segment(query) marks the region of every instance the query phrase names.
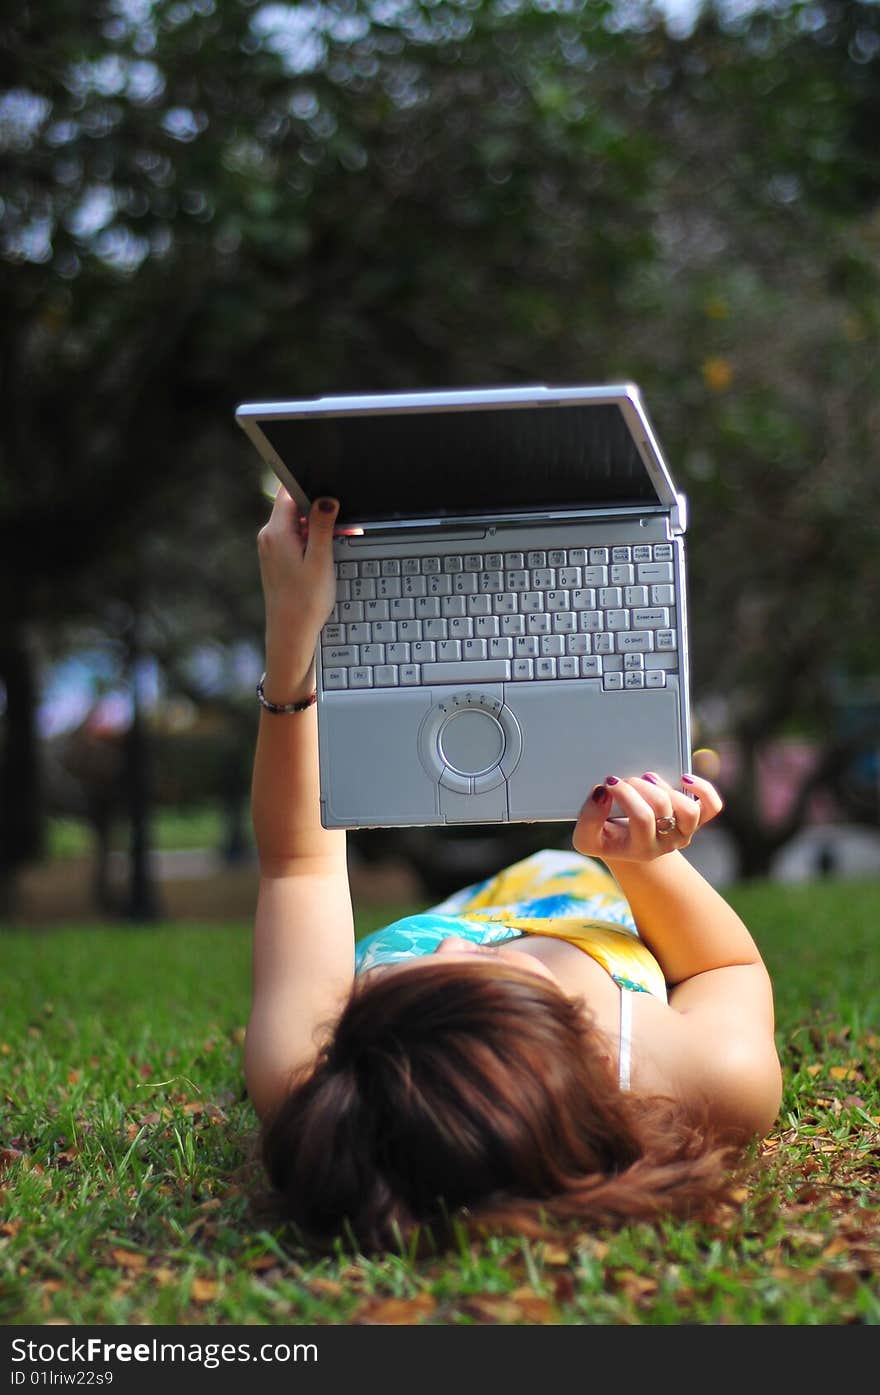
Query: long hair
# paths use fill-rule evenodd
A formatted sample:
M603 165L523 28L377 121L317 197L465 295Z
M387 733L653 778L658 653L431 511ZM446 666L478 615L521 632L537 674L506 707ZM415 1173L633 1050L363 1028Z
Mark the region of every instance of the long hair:
M284 1215L313 1247L327 1250L338 1235L354 1238L364 1253L391 1248L428 1231L432 1243L449 1244L457 1218L471 1233L495 1230L538 1236L563 1221L600 1225L671 1215L696 1215L729 1188L731 1153L670 1103L621 1092L609 1056L609 1043L584 1014L583 1005L544 979L503 964L448 965L428 960L414 969L359 979L314 1070L297 1080L261 1137L263 1161Z

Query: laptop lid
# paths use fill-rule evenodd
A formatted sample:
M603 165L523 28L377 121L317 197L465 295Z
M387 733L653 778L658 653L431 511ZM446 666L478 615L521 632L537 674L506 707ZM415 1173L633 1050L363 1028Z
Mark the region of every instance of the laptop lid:
M305 510L313 498L328 494L342 501L337 528L367 532L415 526L439 528L461 518L469 522L536 521L654 511L671 513L674 531L684 530L684 503L676 488L635 384L612 386L557 387L535 386L326 397L284 402L241 403L235 417L266 463Z

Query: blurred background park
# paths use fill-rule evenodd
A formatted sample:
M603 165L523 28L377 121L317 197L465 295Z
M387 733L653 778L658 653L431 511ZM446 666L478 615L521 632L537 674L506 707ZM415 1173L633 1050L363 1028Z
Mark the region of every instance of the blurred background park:
M254 539L269 510L259 460L232 418L237 402L331 393L502 384L636 381L690 508L689 557L697 763L721 785L727 809L699 855L713 880L880 875L880 566L880 6L868 0L702 4L681 0L381 0L289 5L260 0L23 0L0 19L2 461L0 465L0 920L248 914L255 883L248 802L263 624ZM437 895L522 848L566 842L569 828L509 828L504 851L481 831L369 831L351 836L352 874L382 899L392 875L413 894Z

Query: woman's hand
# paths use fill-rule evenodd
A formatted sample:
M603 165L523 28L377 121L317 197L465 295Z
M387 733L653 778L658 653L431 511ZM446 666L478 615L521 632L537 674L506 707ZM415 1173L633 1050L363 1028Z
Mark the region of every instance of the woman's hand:
M331 612L336 598L336 582L332 548L334 523L339 509L336 499L319 499L313 502L307 518L283 487L278 488L270 518L258 534L258 554L266 617L266 678L264 689L268 698L284 703L301 694L290 691L308 681L320 632Z
M677 790L656 774L649 772L642 776L625 779L609 776L604 783L596 786L580 812L572 840L574 848L581 853L607 860L648 862L689 845L698 828L705 825L721 811L723 802L716 789L707 781L692 775L682 775L682 790ZM621 816L609 817L615 798L622 812Z

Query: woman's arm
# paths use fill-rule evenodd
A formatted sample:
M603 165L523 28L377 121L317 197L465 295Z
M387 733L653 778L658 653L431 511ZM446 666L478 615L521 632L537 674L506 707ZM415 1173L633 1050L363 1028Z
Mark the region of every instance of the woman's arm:
M580 814L573 841L579 851L602 858L627 898L641 937L656 956L670 987L670 1014L656 1004L640 1003L643 1078L655 1089L668 1084L683 1098L709 1110L715 1121L737 1133L763 1132L771 1126L780 1105L781 1077L775 1043L772 987L760 951L738 914L681 854L699 828L721 812L721 797L709 783L688 775L683 790L675 790L655 775L598 785ZM671 834L660 834L656 822L674 814L676 826ZM609 818L614 798L624 817Z
M333 1021L351 987L354 967L353 927L344 831L323 829L320 820L316 707L292 714L261 712L252 783L252 813L260 870L253 948L251 1009L245 1044L245 1069L248 1091L259 1115L266 1118L282 1099L292 1073L313 1061L321 1028ZM314 655L319 633L336 600L332 542L336 502L319 500L310 511L307 528L294 501L280 489L270 519L259 535L259 558L266 613L266 673L263 692L270 702L284 705L308 697L314 686Z
M723 802L711 783L688 775L687 791L677 791L653 774L598 786L582 811L574 834L574 846L584 853L588 848L605 862L626 897L641 935L660 963L670 986L717 967L762 962L759 950L745 924L721 896L681 854L697 832L720 812ZM657 821L671 815L676 819L676 827L670 834L658 834ZM625 818L608 819L613 799L617 801Z

